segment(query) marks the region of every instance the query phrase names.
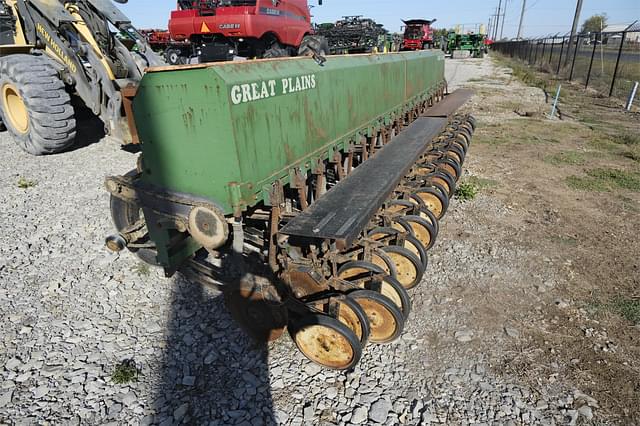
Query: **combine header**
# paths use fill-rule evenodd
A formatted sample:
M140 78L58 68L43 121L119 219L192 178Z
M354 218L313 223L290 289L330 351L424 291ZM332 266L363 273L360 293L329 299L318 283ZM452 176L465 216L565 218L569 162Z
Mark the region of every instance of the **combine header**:
M137 170L105 180L118 233L106 239L108 247L117 251L127 248L145 260L162 266L168 276L178 272L193 280L221 288L232 316L253 336L262 341L278 339L286 328L303 355L327 368L348 369L357 364L366 343L388 343L399 337L412 307L409 291L420 283L428 266L428 250L433 246L468 151L475 125L473 118L454 114L471 94L460 91L445 97L444 57L440 51L330 57L321 68L312 59L298 58L149 69L134 99L135 120L143 147Z
M345 16L334 24L322 24L316 28L317 34L323 37L327 40L331 54L346 54L369 53L373 51L381 45L385 44L388 31L384 29L383 25L377 24L374 20L360 16Z

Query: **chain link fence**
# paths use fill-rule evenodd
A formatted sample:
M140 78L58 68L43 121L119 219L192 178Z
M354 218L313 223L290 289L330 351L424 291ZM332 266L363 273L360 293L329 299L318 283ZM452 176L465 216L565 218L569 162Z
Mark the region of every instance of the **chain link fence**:
M518 58L534 67L556 75L560 78L581 82L587 88L592 88L607 96L611 96L626 100L633 88L635 82L640 81L640 22L636 21L621 32L612 32L592 33L576 35L573 39L568 35L556 35L535 39L497 42L492 45L493 50L511 57Z

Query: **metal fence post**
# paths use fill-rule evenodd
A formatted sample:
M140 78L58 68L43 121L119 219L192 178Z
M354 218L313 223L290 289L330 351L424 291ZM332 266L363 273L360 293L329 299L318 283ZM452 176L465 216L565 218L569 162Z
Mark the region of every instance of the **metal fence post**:
M544 63L545 54L546 46L546 37L543 42L543 47L541 55L541 61L540 65L542 66Z
M535 51L533 64L534 66L537 62L538 49L539 45L536 39L535 47Z
M592 70L592 67L596 51L597 44L597 34L596 37L593 43L594 43L594 48L593 46L592 54L589 67L585 85L585 89L588 88L589 83Z
M626 40L627 31L623 32L623 33L621 41L615 68L610 90L609 95L610 98L613 94L618 73L620 60L622 52L623 47Z
M549 60L549 65L551 66L553 55L555 39L555 35L554 37L551 41L550 55Z
M580 37L579 34L576 40L576 46L574 50L574 54L572 62L571 70L570 72L569 81L572 81L575 65L577 53L580 41ZM571 42L571 37L570 39L570 44Z
M528 50L528 63L531 64L531 58L533 49L533 45L530 39L528 42L527 40Z
M565 38L563 35L563 38L561 48L560 56L556 73L557 76L559 74L562 62L563 54L564 50Z

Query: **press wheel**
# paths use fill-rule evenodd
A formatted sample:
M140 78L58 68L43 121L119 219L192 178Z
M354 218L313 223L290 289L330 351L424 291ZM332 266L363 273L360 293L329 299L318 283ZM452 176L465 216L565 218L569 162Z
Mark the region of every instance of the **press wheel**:
M459 180L462 174L462 166L450 158L444 157L435 161L435 163L439 169L445 170L453 176L456 182Z
M401 312L393 302L383 295L374 291L368 290L356 290L348 294L363 308L367 316L370 324L371 329L370 340L375 343L388 343L398 338L401 334L404 327L405 320Z
M436 171L430 173L426 175L421 175L417 176L417 180L421 181L427 184L431 184L435 183L440 185L445 189L446 195L450 198L454 196L455 190L455 180L448 175L440 171Z
M455 185L456 181L456 175L448 170L439 165L432 162L425 162L420 164L417 170L419 175L427 175L433 173L437 173L445 175L447 178L447 180Z
M371 251L371 262L376 265L380 267L385 273L393 277L397 277L398 272L397 271L395 262L393 261L385 251L379 248L377 248Z
M415 200L418 204L418 211L417 215L429 223L433 228L436 238L439 233L439 223L437 219L434 214L425 207L426 206L419 205L419 201Z
M309 303L306 303L319 311L336 319L353 331L357 337L363 348L367 344L370 332L370 326L366 314L363 310L360 305L347 295L341 294L327 296L321 300Z
M338 278L347 281L351 282L362 288L375 291L389 298L401 311L404 317L407 318L410 312L411 306L411 301L409 296L404 287L394 278L385 274L380 268L373 264L368 262L349 262L341 267L338 272Z
M235 320L252 338L261 343L274 341L281 337L287 325L288 317L288 312L284 305L278 300L279 298L272 287L259 285L250 281L242 281L237 285L230 288L224 292L225 305Z
M459 151L461 151L458 147L454 145L450 145L450 146L444 148L445 153L446 155L451 157L454 161L460 165L463 165L464 163L465 158L464 154Z
M385 239L389 240L389 245L404 247L419 258L425 270L426 269L428 262L427 254L424 246L408 231L404 230L398 230L391 227L380 227L372 230L368 233L368 237L378 241L385 240Z
M407 214L405 213L414 207L406 201L400 200L392 200L387 203L384 210L386 214L393 215L398 215Z
M406 248L397 246L388 246L383 249L394 262L398 272L397 279L400 284L406 289L411 289L417 286L420 282L424 274L425 270L424 266L418 257Z
M449 200L445 193L446 191L442 188L438 189L435 185L431 187L424 187L416 190L411 194L417 196L420 200L422 205L434 214L437 219L441 219L445 214L449 205Z
M324 367L339 370L345 370L354 367L362 356L362 347L355 333L344 324L334 318L321 314L308 314L288 325L290 334L295 344L306 358Z
M433 226L422 217L413 215L406 216L397 218L394 224L394 228L403 230L412 234L423 246L427 250L431 249L435 243L437 234Z

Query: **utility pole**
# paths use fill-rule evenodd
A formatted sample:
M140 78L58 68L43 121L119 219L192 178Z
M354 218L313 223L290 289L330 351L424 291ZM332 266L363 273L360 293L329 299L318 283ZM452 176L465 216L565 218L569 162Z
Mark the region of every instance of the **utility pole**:
M572 29L569 42L569 49L573 48L573 44L576 36L582 8L583 4L583 0L578 0L577 3L576 10L573 22ZM570 55L567 54L565 64L567 64L569 59Z
M520 40L521 38L522 32L523 20L526 8L526 0L523 0L523 2L521 14L520 21L517 34L517 39Z
M502 22L500 34L500 39L504 38L503 37L504 26L506 18L506 10L508 2L508 0L505 0L505 5L502 16Z
M498 36L498 29L500 21L501 11L502 4L502 0L499 0L499 4L496 16L497 18L495 25L494 32L493 40L496 40Z

